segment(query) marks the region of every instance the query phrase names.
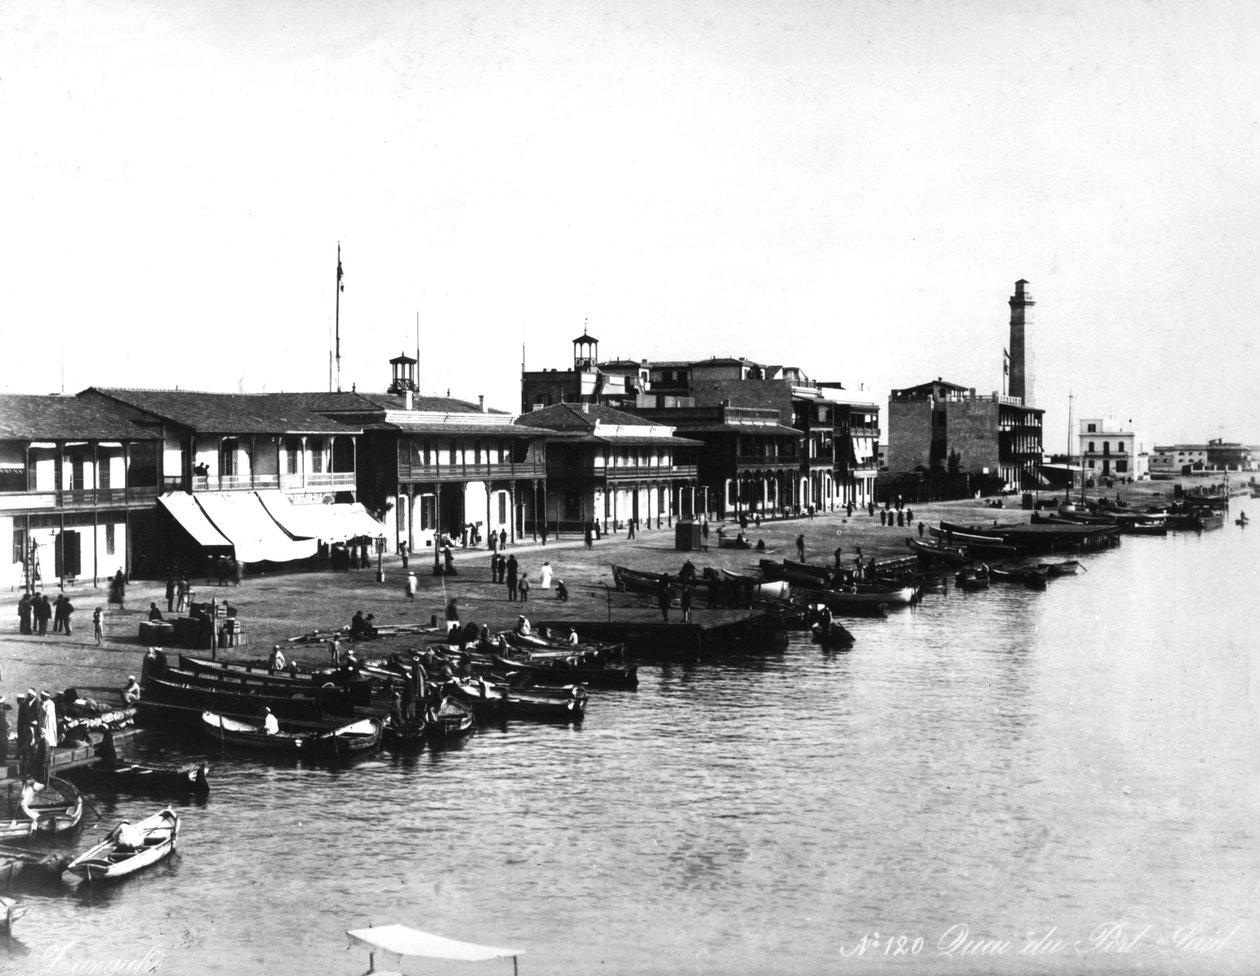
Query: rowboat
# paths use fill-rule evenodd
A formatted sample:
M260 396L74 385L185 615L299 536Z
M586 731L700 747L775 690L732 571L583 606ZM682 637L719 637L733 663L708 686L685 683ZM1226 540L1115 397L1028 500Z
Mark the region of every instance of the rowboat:
M959 587L965 590L976 590L987 589L990 584L990 578L987 569L981 568L968 568L959 572L956 577L956 582Z
M168 808L134 824L124 821L114 828L103 842L82 853L67 865L66 871L81 877L86 881L114 880L130 875L167 857L175 851L180 825L179 816Z
M947 546L939 543L935 545L929 545L913 538L906 538L908 548L922 558L928 561L936 561L959 565L964 564L971 559L963 548Z
M774 581L783 580L794 586L806 589L822 589L830 572L829 568L787 560L777 562L761 558L759 565L763 578Z
M1067 576L1076 574L1081 564L1076 560L1067 560L1055 563L1038 563L1035 568L1039 571L1044 571L1051 577Z
M324 707L326 700L317 694L276 695L224 688L214 684L202 684L148 676L145 681L142 705L162 704L200 711L206 710L248 715L260 713L264 707L269 708L280 718L314 721L323 718L328 710ZM340 689L330 689L337 696L345 693ZM344 707L332 711L342 711Z
M856 612L860 613L869 612L885 607L907 606L912 603L916 592L914 587L904 587L898 590L869 593L832 590L816 590L809 593L809 600L825 604L834 613Z
M317 738L317 745L333 750L338 757L361 754L375 750L380 744L382 733L382 720L369 717L337 728Z
M419 720L407 722L395 722L392 717L387 716L383 721L382 740L387 748L398 750L418 750L424 746L427 735L427 723Z
M268 734L261 722L247 722L210 711L204 711L202 715L202 728L214 739L224 744L250 750L292 754L307 754L312 752L317 735L313 732L305 731L299 732L281 731Z
M429 714L426 734L430 742L449 742L471 733L475 727L475 719L472 709L469 705L455 697L448 695L443 697L438 708Z
M828 627L821 622L812 624L811 633L813 642L825 647L838 648L847 648L853 646L855 639L852 633L845 628L839 623L833 620Z
M18 801L18 809L13 819L6 823L0 821L0 840L14 840L42 835L48 835L65 833L78 827L83 817L84 803L82 795L70 782L52 776L47 784L33 784L34 790L29 798Z
M372 680L341 668L310 672L289 671L271 672L263 665L248 662L214 661L181 654L179 658L179 668L183 671L227 680L244 679L252 686L271 689L300 691L315 694L331 686L347 688L354 705L369 704Z
M637 668L633 665L607 663L601 666L586 666L581 663L578 655L544 659L521 659L496 653L491 656L498 669L522 672L529 675L537 684L564 685L580 683L592 686L619 688L637 688Z
M705 570L705 580L712 578L711 574L724 584L739 586L743 592L750 592L755 599L766 600L782 600L787 598L790 586L789 582L783 579L769 580L742 574L733 573L726 570L709 568Z
M943 539L945 545L962 546L970 557L997 557L1014 556L1018 552L1017 548L1004 541L995 528L993 535L977 532L960 531L950 523L942 522L941 527L929 527L928 532L938 540L939 545Z
M614 582L618 590L646 594L656 594L664 574L633 570L625 567L614 565L612 571ZM677 580L671 577L671 583L676 584Z
M130 792L165 793L190 793L200 796L208 795L210 789L207 776L208 768L205 763L118 763L110 765L103 762L92 766L74 768L66 771L66 775L81 781L90 777L94 781L104 781L114 788Z
M990 579L995 582L1004 582L1017 583L1033 589L1044 589L1047 584L1048 571L1041 571L1035 568L1011 569L1004 569L997 567L990 567L989 572Z

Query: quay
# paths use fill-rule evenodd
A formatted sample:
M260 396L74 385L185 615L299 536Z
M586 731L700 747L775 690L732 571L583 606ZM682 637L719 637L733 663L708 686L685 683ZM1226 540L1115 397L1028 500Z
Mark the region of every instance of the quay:
M88 742L69 746L60 746L50 750L50 769L54 775L68 770L95 765L101 760L99 749L101 742L101 733L92 732ZM130 758L137 748L150 733L134 726L112 731L117 756ZM21 785L20 771L16 761L0 765L0 782L7 790L11 800Z

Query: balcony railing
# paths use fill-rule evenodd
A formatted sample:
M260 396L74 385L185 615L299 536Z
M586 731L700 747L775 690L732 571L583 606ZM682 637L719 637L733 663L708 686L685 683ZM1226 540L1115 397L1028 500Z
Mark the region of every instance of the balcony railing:
M112 489L90 489L55 491L19 492L0 492L0 512L43 510L90 510L96 508L110 508L150 504L158 495L158 488L154 486Z
M737 466L745 468L752 467L788 469L795 469L799 467L801 458L797 455L789 456L780 455L776 456L746 455L739 455L736 459Z
M231 475L209 476L194 475L192 479L192 492L214 491L255 490L282 488L290 490L339 488L352 489L356 486L356 474L352 472L323 472L318 473ZM179 478L166 478L165 483L168 490L179 490L184 482Z
M404 482L452 482L482 480L507 480L527 478L544 478L547 472L545 463L540 459L536 461L511 462L507 463L411 464L399 463L397 470L398 480Z
M697 477L698 465L676 464L674 465L620 465L613 467L608 467L589 465L578 465L566 466L552 465L548 467L546 473L550 479L602 479L609 482L658 481L678 479L693 479Z

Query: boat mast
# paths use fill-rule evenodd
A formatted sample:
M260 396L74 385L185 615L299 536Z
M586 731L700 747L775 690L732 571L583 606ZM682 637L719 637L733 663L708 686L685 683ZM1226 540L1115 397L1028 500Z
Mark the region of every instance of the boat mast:
M1067 451L1068 473L1066 496L1065 500L1067 504L1071 504L1071 489L1073 484L1072 463L1072 426L1073 422L1072 411L1073 396L1071 392L1069 394L1069 406Z

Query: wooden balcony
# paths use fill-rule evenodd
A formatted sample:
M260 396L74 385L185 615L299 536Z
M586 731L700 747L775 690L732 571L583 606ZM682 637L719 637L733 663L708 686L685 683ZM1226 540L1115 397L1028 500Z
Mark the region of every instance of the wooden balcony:
M28 511L89 511L93 509L119 508L151 505L157 496L160 490L155 486L112 489L96 489L28 492L0 492L0 513Z
M520 463L442 464L418 465L399 463L397 470L397 478L400 483L415 482L435 482L502 481L520 479L541 479L547 477L546 465L541 461L535 462L525 461Z

